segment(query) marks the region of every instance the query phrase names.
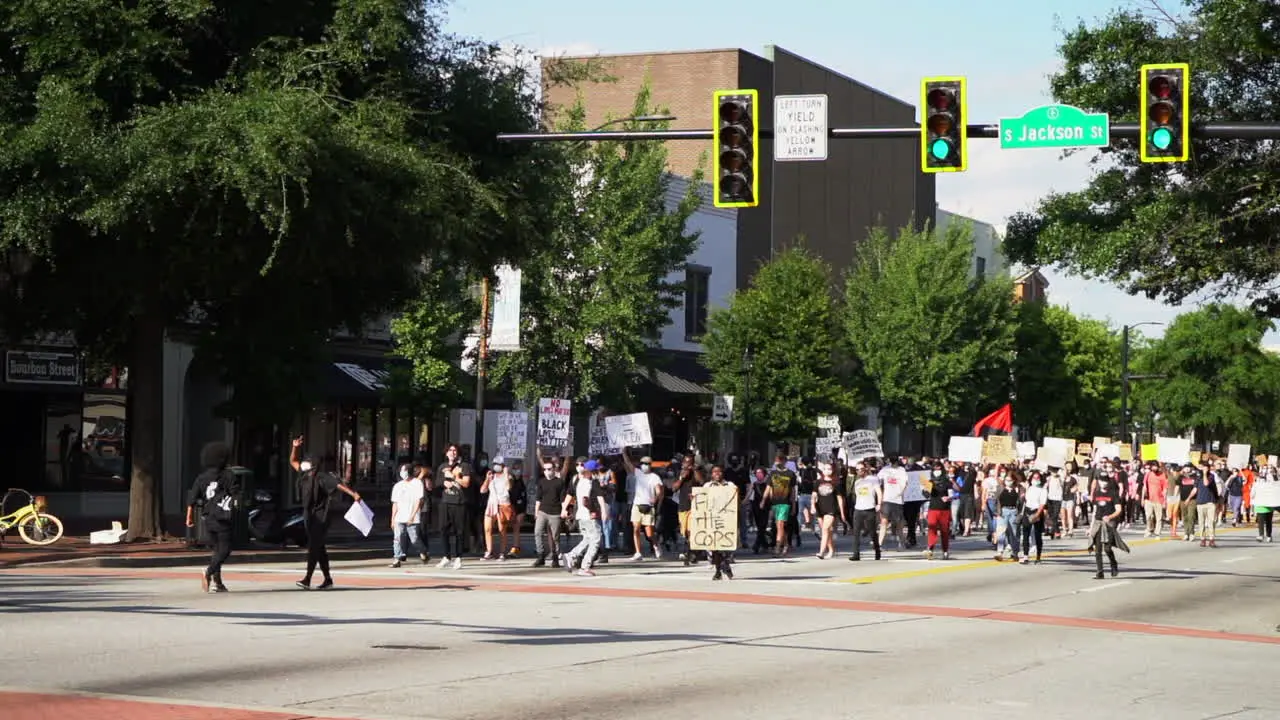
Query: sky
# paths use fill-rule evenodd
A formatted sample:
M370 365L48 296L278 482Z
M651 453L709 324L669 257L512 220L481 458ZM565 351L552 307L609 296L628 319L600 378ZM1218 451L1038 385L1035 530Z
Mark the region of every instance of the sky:
M1047 77L1059 66L1057 51L1064 29L1101 20L1117 9L1146 4L1144 0L1040 0L1030 3L1013 0L982 0L958 4L961 14L939 18L940 0L742 0L701 4L680 0L456 0L449 11L450 31L518 46L543 55L672 51L736 47L761 54L767 45L776 45L916 105L921 77L941 75L967 76L971 122L994 123L1050 102ZM970 140L968 171L938 175L937 198L941 208L993 224L1002 232L1007 218L1018 211L1033 209L1040 198L1053 191L1083 189L1091 174L1086 151L1064 160L1056 150L1000 150L996 140ZM1081 278L1050 268L1043 272L1050 281L1049 300L1082 315L1110 321L1116 325L1168 321L1196 306L1192 300L1177 308L1128 294L1102 281ZM1147 338L1161 335L1161 326L1141 328ZM1274 332L1267 343L1280 343ZM733 22L724 21L732 8Z

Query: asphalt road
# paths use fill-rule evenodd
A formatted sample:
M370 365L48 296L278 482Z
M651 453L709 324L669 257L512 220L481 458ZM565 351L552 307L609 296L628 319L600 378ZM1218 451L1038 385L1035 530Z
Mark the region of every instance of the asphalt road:
M1109 717L1248 720L1280 717L1280 700L1273 690L1280 653L1280 546L1255 543L1251 531L1221 533L1218 548L1129 536L1133 555L1122 555L1120 577L1094 580L1092 558L1079 556L1084 540L1053 542L1039 567L994 562L980 540L964 540L948 561L923 561L918 554L889 551L883 561L816 560L809 551L784 560L741 558L735 582L712 582L706 567L684 568L674 561L610 562L595 579L528 567L528 561L471 562L457 573L414 565L391 571L384 562L353 562L334 569L339 587L327 592L294 590L295 567L238 566L225 577L231 594L202 595L196 570L24 568L0 572L0 632L11 654L3 672L0 716L13 720L39 717L40 702L2 692L70 693L88 704L107 695L202 704L205 713L164 717L251 717L228 708L272 708L285 714L270 717L608 719L668 717L765 717L776 720L852 717L988 718L1009 713L1040 718ZM154 703L128 710L136 720L162 716ZM83 703L55 717L94 716Z

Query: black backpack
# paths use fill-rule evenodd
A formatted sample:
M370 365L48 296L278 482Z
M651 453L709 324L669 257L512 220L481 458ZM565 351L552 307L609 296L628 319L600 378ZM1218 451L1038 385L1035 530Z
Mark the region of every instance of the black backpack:
M224 470L217 472L208 482L205 489L204 515L209 519L225 522L230 522L237 503L236 482L236 475Z

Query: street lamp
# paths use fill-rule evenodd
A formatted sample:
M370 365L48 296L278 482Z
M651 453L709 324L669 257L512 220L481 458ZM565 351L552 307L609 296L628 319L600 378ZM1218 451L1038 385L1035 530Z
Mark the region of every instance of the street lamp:
M1162 326L1166 323L1150 321L1129 325L1124 325L1122 329L1121 388L1121 399L1119 433L1121 442L1128 443L1128 409L1129 385L1132 380L1155 379L1165 377L1161 375L1129 375L1130 331L1143 326Z
M742 366L746 373L743 403L745 445L744 458L749 464L751 448L751 417L750 413L752 373L754 364L752 347L749 343L744 349L742 361Z
M475 407L474 447L472 452L473 463L483 448L486 383L489 355L489 337L491 333L491 304L490 300L491 288L489 274L487 273L481 278L481 319L477 344L476 381L474 401ZM633 122L658 122L675 121L678 117L668 114L649 114L632 116L610 120L591 130L592 133L617 124Z

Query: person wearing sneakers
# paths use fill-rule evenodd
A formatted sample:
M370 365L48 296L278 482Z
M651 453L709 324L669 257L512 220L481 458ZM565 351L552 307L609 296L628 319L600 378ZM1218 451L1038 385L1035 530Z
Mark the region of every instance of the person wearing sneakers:
M631 476L631 497L632 503L630 517L635 553L631 559L638 562L643 559L641 540L642 535L647 539L655 559L661 559L662 554L654 539L654 529L656 514L665 488L659 476L651 471L652 459L648 456L641 457L638 467L633 464L625 447L622 454L623 462Z
M940 536L943 559L949 559L952 502L959 496L958 490L953 484L953 479L944 472L935 472L928 490L927 535L927 548L924 552L925 557L931 560L934 556L934 549L938 545ZM942 470L935 465L935 470Z
M591 577L595 575L592 568L602 541L600 498L602 494L595 475L602 468L596 460L588 460L584 465L584 472L577 476L573 486L573 492L565 496L562 506L561 517L567 521L571 505L577 508L574 512L581 536L580 542L570 552L560 556L560 561L568 572L581 576Z
M360 502L359 494L342 483L334 471L336 467L336 459L332 456L325 456L321 467L316 467L311 460L301 460L300 453L304 438L300 436L293 440L289 465L299 472L298 489L304 515L304 523L308 541L305 576L295 584L300 588L309 591L314 573L318 567L324 579L318 589L325 590L333 586L326 544L337 493L341 492L349 496L353 502Z
M221 576L222 566L231 554L233 505L239 492L234 474L227 470L231 450L225 442L211 442L202 447L201 462L204 468L191 489L186 511L186 526L195 527L194 511L197 504L202 505L201 511L205 521L205 529L211 552L210 561L202 576L202 589L206 592L227 592Z
M445 554L437 567L442 568L450 567L456 570L462 567L461 557L469 524L467 488L472 481L468 467L456 463L450 468L442 466L441 471L442 486L441 535Z
M416 551L420 558L427 557L419 533L425 488L422 482L412 474L411 465L405 464L400 469L400 481L393 486L391 493L391 502L392 506L390 526L393 533L393 561L389 567L398 568L406 558L409 550ZM403 541L407 535L408 549Z
M1200 539L1200 547L1216 547L1217 505L1219 494L1217 483L1217 478L1213 472L1206 470L1197 477L1195 488L1196 516L1198 521L1198 532Z

